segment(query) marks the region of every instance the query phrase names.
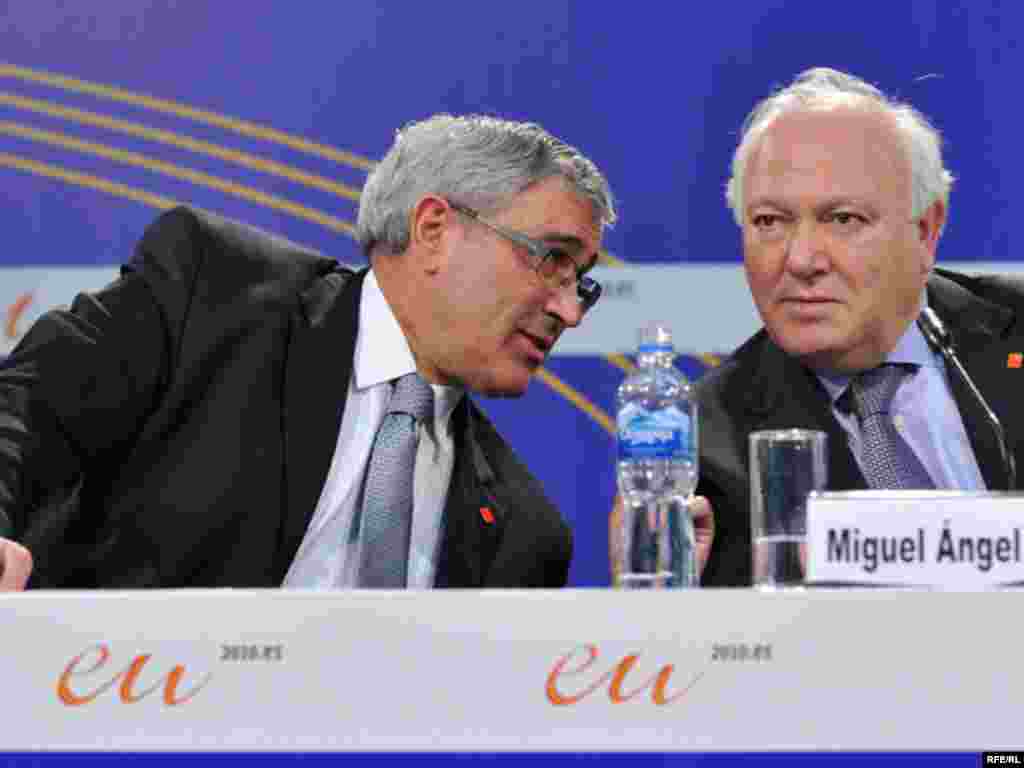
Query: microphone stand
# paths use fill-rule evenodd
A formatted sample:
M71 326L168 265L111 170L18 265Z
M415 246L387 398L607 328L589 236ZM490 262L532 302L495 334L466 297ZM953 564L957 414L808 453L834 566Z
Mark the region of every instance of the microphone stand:
M1016 490L1016 474L1015 459L1009 447L1002 424L990 407L962 365L952 345L951 335L942 322L930 307L925 307L919 316L917 323L929 344L940 352L947 363L967 388L975 400L981 407L996 436L1008 480L1008 490Z

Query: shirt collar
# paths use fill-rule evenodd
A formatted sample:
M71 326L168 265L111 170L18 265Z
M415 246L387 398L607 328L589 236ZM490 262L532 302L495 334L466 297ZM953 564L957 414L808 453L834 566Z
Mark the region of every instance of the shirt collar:
M916 322L911 322L900 338L892 351L886 356L884 363L894 363L911 364L921 367L935 367L939 365L932 350ZM852 376L848 374L837 374L822 372L815 372L818 379L825 389L834 405L845 390ZM927 305L926 301L922 298L922 307Z
M362 390L371 388L416 371L416 363L406 338L371 269L363 282L359 312L359 328L355 345L354 374L355 390ZM434 419L435 434L442 434L441 429L447 429L451 415L464 393L463 387L431 384L435 396Z

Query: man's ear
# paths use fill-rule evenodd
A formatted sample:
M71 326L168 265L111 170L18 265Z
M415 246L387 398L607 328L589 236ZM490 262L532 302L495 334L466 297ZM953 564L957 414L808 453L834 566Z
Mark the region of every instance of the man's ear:
M447 241L450 231L451 217L455 214L445 199L435 195L426 195L417 202L410 215L410 247L418 256L418 262L429 273L434 273L443 267L448 254Z
M942 200L936 200L919 218L916 223L918 240L925 253L925 258L922 265L924 273L930 272L935 262L938 242L946 219L946 208Z

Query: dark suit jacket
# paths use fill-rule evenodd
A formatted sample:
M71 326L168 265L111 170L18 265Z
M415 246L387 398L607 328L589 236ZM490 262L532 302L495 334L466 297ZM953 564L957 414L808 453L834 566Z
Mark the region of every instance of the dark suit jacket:
M352 364L362 276L323 256L242 225L185 208L162 215L146 232L119 280L97 293L79 295L69 310L48 312L32 328L0 370L0 523L6 512L15 537L33 552L35 567L30 587L268 587L280 585L303 537L326 478L341 422ZM456 457L445 513L437 585L459 587L557 587L565 584L571 552L570 532L538 484L467 396L454 414ZM484 522L480 507L491 508L496 521Z
M829 399L813 375L774 344L763 329L717 369L705 375L698 384L701 422L700 482L697 491L710 499L716 514L716 532L712 551L701 581L706 586L750 585L751 581L750 508L747 435L754 430L799 427L822 430L828 434L828 488L832 490L865 489L867 485L848 446L845 434L832 414ZM928 281L928 302L953 334L953 341L963 365L1003 424L1019 468L1024 441L1024 368L1009 367L1008 355L1024 352L1024 282L1006 277L968 277L937 268ZM991 490L1006 490L1008 482L994 433L979 407L956 376L949 375L952 390L986 485Z

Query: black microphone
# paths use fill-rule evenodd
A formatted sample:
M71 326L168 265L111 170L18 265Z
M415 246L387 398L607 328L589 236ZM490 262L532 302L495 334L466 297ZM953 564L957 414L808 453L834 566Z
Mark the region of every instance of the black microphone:
M1015 460L1007 442L1003 426L963 367L953 347L951 334L944 324L930 307L924 307L917 320L918 325L929 344L939 352L967 388L984 413L995 433L1008 479L1008 490L1015 490L1016 484Z

